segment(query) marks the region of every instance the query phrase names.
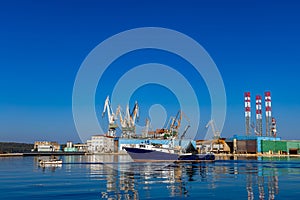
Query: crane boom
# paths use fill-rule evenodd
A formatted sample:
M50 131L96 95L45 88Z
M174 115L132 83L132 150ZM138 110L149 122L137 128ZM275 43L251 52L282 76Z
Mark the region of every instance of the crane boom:
M206 127L207 129L210 125L211 127L213 132L214 138L215 139L220 138L220 133L216 128L216 126L214 120L211 119L207 124Z
M117 109L116 115L119 116L122 130L122 137L129 137L129 138L135 135L135 121L138 116L139 118L139 110L137 102L136 101L133 109L131 113L130 111L128 103L126 106L125 115L124 112L122 116L122 112L120 104Z
M123 118L122 113L121 106L119 105L116 112L116 116L119 116L121 127L125 127L126 126L126 122Z
M185 129L180 138L182 140L184 138L187 131L190 127L190 125L187 125L185 128Z
M108 131L108 135L111 136L115 136L116 130L116 129L118 126L115 121L117 120L115 119L117 119L115 114L114 114L110 104L109 97L108 95L105 101L104 108L102 113L102 117L104 117L105 113L107 112L109 124Z
M143 130L142 129L143 135L144 137L148 137L148 134L150 126L150 121L147 117L146 120L146 124Z
M114 114L112 110L110 104L109 97L108 95L105 101L104 108L102 113L102 117L104 117L105 113L107 112L109 123L114 123L115 119Z
M137 102L136 100L134 107L130 116L131 124L132 126L136 126L135 125L136 118L138 121L139 115L139 107Z

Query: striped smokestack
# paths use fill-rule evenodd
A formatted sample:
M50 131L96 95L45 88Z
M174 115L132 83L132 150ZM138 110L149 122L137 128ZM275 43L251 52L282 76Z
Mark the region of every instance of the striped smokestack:
M250 135L250 123L251 113L250 92L245 92L244 94L245 110L245 120L246 134L247 136Z
M256 95L256 131L255 131L258 136L262 136L262 97L260 95Z
M265 101L266 117L266 136L271 136L271 94L268 90L266 93L265 91Z

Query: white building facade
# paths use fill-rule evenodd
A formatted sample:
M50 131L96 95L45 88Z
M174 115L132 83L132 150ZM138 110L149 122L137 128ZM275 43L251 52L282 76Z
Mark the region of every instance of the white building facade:
M114 151L114 137L102 135L95 135L91 137L91 140L87 140L87 144L88 152L91 153L113 153Z

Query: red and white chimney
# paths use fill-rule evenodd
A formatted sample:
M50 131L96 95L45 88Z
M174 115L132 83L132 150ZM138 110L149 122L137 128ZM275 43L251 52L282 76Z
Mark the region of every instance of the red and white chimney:
M272 117L271 113L272 109L271 108L271 94L268 90L266 93L265 91L265 101L266 117L266 136L271 136L271 115Z
M256 131L255 129L256 135L261 136L262 136L262 97L260 95L256 95Z
M245 121L246 131L246 135L250 135L250 126L251 110L251 103L250 92L245 92L244 94L245 110Z

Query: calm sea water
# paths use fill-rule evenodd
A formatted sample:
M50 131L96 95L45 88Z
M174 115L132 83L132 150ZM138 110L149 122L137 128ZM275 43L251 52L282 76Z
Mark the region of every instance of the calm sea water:
M38 157L20 157L0 158L0 189L1 199L71 199L73 200L82 199L176 199L186 197L186 198L217 199L300 199L300 194L299 186L300 184L300 160L289 158L279 160L263 158L259 160L220 160L210 163L198 163L194 164L190 163L179 164L161 163L138 163L130 162L129 156L105 156L97 155L95 156L63 156L64 165L56 167L50 167L42 168L38 166ZM93 162L98 164L90 164Z

